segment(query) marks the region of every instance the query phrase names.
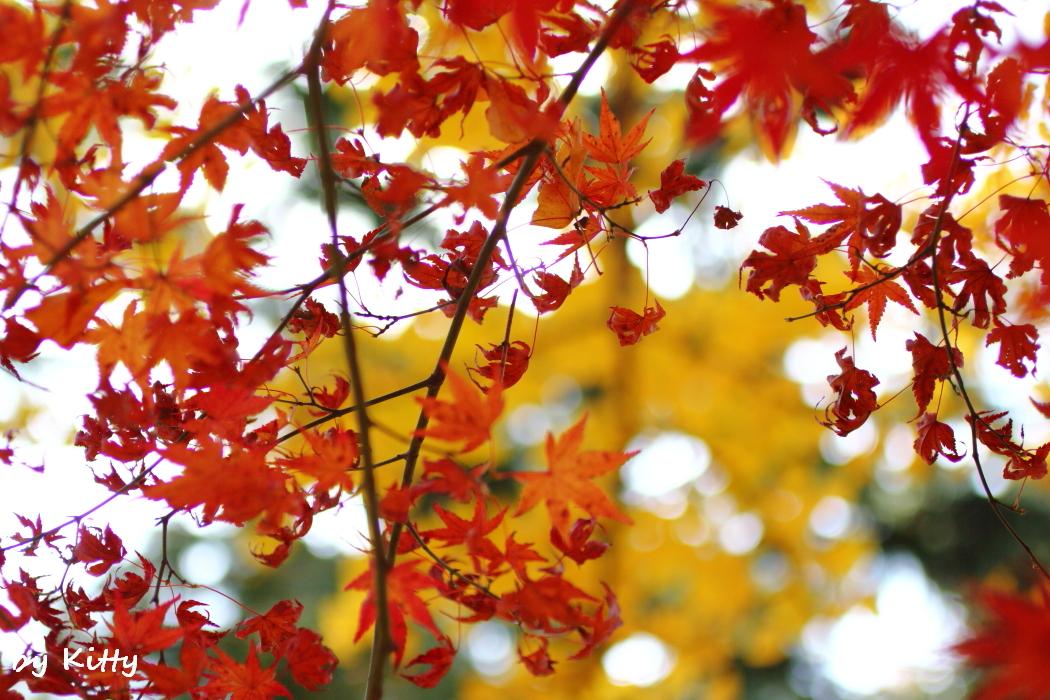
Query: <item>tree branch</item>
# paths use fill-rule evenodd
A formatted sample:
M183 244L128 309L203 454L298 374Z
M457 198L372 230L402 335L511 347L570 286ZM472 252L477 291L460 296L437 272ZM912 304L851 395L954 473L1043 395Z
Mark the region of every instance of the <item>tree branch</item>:
M386 576L387 570L383 537L379 522L379 502L374 471L375 467L370 436L370 424L359 357L352 326L345 280L345 259L338 251L339 244L337 222L336 178L332 165L322 106L322 90L320 74L320 57L328 22L335 5L334 0L330 0L317 29L306 63L306 72L308 83L308 103L313 129L317 137L319 174L322 186L323 200L329 224L334 255L333 273L338 287L344 352L350 375L350 383L358 421L358 435L360 447L360 458L364 468L363 496L367 514L370 541L372 546L373 595L376 609L372 648L365 691L365 700L379 700L382 696L386 657L392 649L390 637Z

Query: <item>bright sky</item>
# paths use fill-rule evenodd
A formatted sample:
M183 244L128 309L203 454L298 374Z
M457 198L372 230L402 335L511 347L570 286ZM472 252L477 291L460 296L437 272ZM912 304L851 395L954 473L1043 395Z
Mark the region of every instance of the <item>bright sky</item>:
M889 559L876 563L876 609L854 609L838 620L815 621L807 630L801 649L840 688L857 694L875 694L914 683L933 692L952 669L942 650L960 632L960 610L932 587L913 560ZM775 166L745 155L734 160L722 176L734 207L743 211L749 224L730 237L698 231L711 242L702 252L713 266L728 259L734 267L751 251L763 226L775 224L777 212L830 199L820 177L895 199L914 188L921 150L911 129L898 117L862 143L844 144L801 128L794 156ZM236 26L241 0L229 0L163 42L157 55L170 71L166 89L178 99L182 123L194 123L203 97L214 86L231 86L241 81L253 94L272 80L277 69L299 61L321 7L289 13L283 0L255 0L241 29ZM83 450L69 446L80 416L92 410L83 397L95 387L90 351L58 352L47 346L26 375L46 389L27 389L0 373L0 392L12 397L24 391L32 402L46 404L48 409L32 418L22 439L23 453L48 466L43 477L11 470L0 495L0 532L11 532L14 520L7 514L43 511L46 526L79 512L107 496L84 469ZM213 224L225 221L234 203L246 202L244 217L267 221L276 234L268 252L284 262L268 279L274 286L287 286L311 277L317 269L317 250L327 231L319 207L292 199L285 176L271 173L265 164L246 157L243 164L253 177L234 177L221 195L196 184L187 203L199 202ZM625 466L626 499L674 508L680 489L711 482L707 447L700 439L675 433L639 437L646 450ZM647 687L667 675L674 663L673 652L653 635L636 634L611 647L602 662L613 683ZM811 339L799 341L786 355L785 368L811 406L824 396L827 376L835 372L833 351L841 342L815 330ZM902 345L910 333L905 311L889 310L876 351L866 334L858 334L857 355L890 386L903 383L911 362ZM688 261L696 247L679 238L650 248L651 286L666 299L684 295L694 284L713 285L715 280L695 277L698 266ZM365 527L360 503L352 503L340 513L320 515L306 541L321 556L356 554L365 540L344 534ZM497 625L477 625L468 637L468 653L480 671L498 676L509 665L514 646ZM99 522L111 521L129 549L143 548L152 534L140 525L164 513L154 503L122 500L120 507L103 510ZM232 564L225 548L206 539L188 549L179 565L190 577L206 583L217 583ZM728 552L744 555L762 540L761 520L729 509L723 512L716 536ZM923 35L940 24L964 3L920 0L902 7L900 18ZM841 441L829 435L823 449L830 462L840 462L873 449L876 435L869 429ZM810 526L831 536L849 524L849 504L827 501ZM1040 3L1004 2L1035 40L1042 25ZM270 105L290 109L274 115L290 134L306 125L292 101L275 98ZM161 146L158 142L130 138L127 152L147 163ZM608 64L602 59L586 81L580 93L597 96ZM453 148L432 155L433 165L453 173L462 154ZM410 139L385 139L381 148L387 161L409 152ZM224 624L235 621L235 611L221 598L213 597L215 621ZM995 382L1003 372L984 355L979 362L983 375ZM1004 404L1028 410L1027 395L997 394ZM0 419L11 419L23 404L10 400L0 403ZM0 643L0 654L19 650L23 644L10 637ZM216 525L201 531L193 530L223 538L231 529ZM0 189L9 191L11 172L1 172ZM680 471L648 468L657 463L682 465ZM15 556L3 571L10 576L18 564ZM512 224L525 224L529 213L523 210ZM632 248L632 258L641 263L640 249Z

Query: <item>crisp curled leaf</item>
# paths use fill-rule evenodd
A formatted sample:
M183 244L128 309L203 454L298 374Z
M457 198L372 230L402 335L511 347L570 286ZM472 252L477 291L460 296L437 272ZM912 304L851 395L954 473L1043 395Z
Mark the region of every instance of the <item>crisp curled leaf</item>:
M607 326L615 333L621 346L633 345L639 341L643 336L648 335L658 330L657 323L667 314L657 300L654 307L646 307L641 315L632 310L621 307L611 307L612 312L607 322Z
M594 519L580 519L575 522L570 530L568 538L563 538L560 532L556 529L552 529L550 537L552 545L579 564L583 563L588 560L600 557L609 548L609 543L598 540L591 540L590 538L597 524Z
M926 462L932 464L939 454L952 462L958 462L965 456L960 454L956 445L953 429L948 425L937 420L936 413L925 413L920 420L917 427L917 437L914 443L915 450Z
M861 190L848 188L826 180L841 204L835 205L821 204L797 210L781 212L781 214L795 216L817 224L832 224L826 233L846 243L854 269L859 263L861 254L866 251L879 258L886 257L895 246L897 233L901 225L901 207L889 201L881 195L866 196Z
M841 436L845 436L865 423L870 415L877 407L877 397L872 387L879 385L879 380L868 371L857 368L852 357L845 356L847 349L843 348L836 353L836 359L842 371L839 375L832 375L827 378L831 386L836 393L835 399L826 411L824 425Z
M716 206L713 219L715 227L720 229L727 230L735 228L743 217L741 213L724 206Z
M753 251L740 267L741 275L745 269L749 269L746 290L761 298L768 298L779 302L780 292L787 286L805 286L816 266L816 257L829 252L837 246L836 238L825 234L812 239L807 227L797 220L794 233L783 226L770 227L759 238L759 244L771 252Z
M450 669L456 653L456 650L448 636L441 636L438 646L434 647L410 660L405 667L420 665L430 665L429 669L423 672L412 674L401 673L402 677L420 687L427 688L434 688Z
M98 576L103 574L113 566L121 562L126 552L121 540L108 526L99 538L88 526L81 526L73 553L78 562L89 564L87 571L93 575Z
M523 341L518 340L508 343L504 341L497 345L490 345L489 349L485 350L478 346L486 362L470 370L474 371L491 382L500 384L503 388L509 388L518 382L527 370L531 356L531 347Z
M707 183L699 178L684 172L685 161L680 159L675 161L664 169L660 176L660 187L656 190L650 190L648 194L657 212L662 213L670 207L671 200L680 195L691 191L695 191L705 187Z
M549 640L545 637L541 637L530 635L527 637L532 640L536 647L533 651L526 653L520 646L517 651L519 659L529 673L535 676L545 676L553 674L555 671L554 666L556 662L552 660L548 652Z

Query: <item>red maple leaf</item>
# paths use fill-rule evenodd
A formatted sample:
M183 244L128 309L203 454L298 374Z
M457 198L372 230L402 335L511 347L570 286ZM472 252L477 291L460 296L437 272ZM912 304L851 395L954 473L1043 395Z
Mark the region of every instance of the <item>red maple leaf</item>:
M1026 324L1002 325L997 320L995 328L988 333L985 345L990 346L995 343L999 343L999 355L996 363L1009 370L1016 377L1023 377L1030 372L1035 373L1036 353L1040 346L1037 340L1039 336L1038 331L1034 325ZM1031 369L1025 366L1026 361L1031 363Z
M605 592L603 605L581 625L581 633L584 639L584 645L568 658L573 659L582 658L589 654L599 645L608 640L611 636L622 624L619 603L613 591L606 583L601 582Z
M292 697L287 688L276 680L276 664L266 667L262 666L258 658L256 646L252 644L249 649L247 661L242 665L220 649L214 648L217 658L211 662L208 673L210 679L203 689L231 700L264 700L276 697Z
M424 471L420 481L411 488L422 493L436 492L445 494L457 501L467 503L482 490L478 480L481 473L487 469L487 464L469 470L462 467L450 459L423 460Z
M839 244L846 242L849 256L855 270L858 265L865 250L878 258L886 257L896 244L896 235L901 225L901 207L887 200L880 194L868 196L858 189L853 189L825 180L842 204L836 205L820 204L797 210L781 212L781 214L795 216L817 224L833 224L825 233L836 238Z
M963 366L963 357L958 349L952 347L952 354L950 358L946 349L932 344L925 336L916 332L914 338L906 341L905 347L912 355L913 377L912 389L920 414L925 411L932 399L937 382L948 378L952 373L951 359L958 368Z
M985 620L970 637L954 646L954 650L965 657L969 664L985 672L981 684L973 697L977 700L990 700L1012 698L1037 698L1045 696L1050 680L1045 662L1045 650L1050 647L1050 595L1042 588L1037 595L1030 597L987 589L977 591L976 599L987 615Z
M796 230L792 232L783 226L770 227L759 237L759 244L771 252L753 251L740 267L741 275L745 269L750 269L745 290L761 298L768 298L779 302L780 291L790 285L805 286L816 266L816 256L831 252L838 244L836 237L825 234L811 239L808 227L796 220Z
M906 290L894 281L884 278L881 270L862 267L857 269L856 273L846 273L848 277L864 289L851 298L844 307L845 312L867 303L868 316L871 333L874 340L888 301L893 301L917 314L919 314Z
M552 660L548 652L549 642L547 638L534 635L526 635L526 639L532 640L538 645L533 651L525 653L519 645L517 651L519 660L532 675L540 677L550 675L555 672L554 666L556 662Z
M500 510L491 520L487 516L483 498L478 498L475 502L473 517L469 520L463 518L437 504L432 507L445 526L426 530L420 533L424 537L440 540L446 546L465 544L468 553L472 557L479 557L494 561L500 558L500 552L488 537L502 522L507 509Z
M839 375L830 375L828 380L836 395L834 402L826 409L824 424L842 437L860 427L877 407L877 397L872 387L879 385L879 380L868 371L857 368L852 357L845 356L847 349L843 348L836 353L836 359L842 371Z
M416 560L397 564L386 573L387 603L389 617L391 641L394 646L394 666L399 667L403 657L407 636L406 616L439 638L443 636L436 626L424 600L420 596L421 592L438 586L439 581L417 570L422 561ZM370 560L370 568L346 585L345 590L364 590L368 593L362 605L354 641L359 640L375 623L376 610L375 606L374 577L371 567L375 564Z
M1001 247L1012 255L1010 270L1011 276L1017 276L1031 269L1036 262L1040 263L1045 269L1050 261L1050 212L1046 200L1000 195L998 204L1004 215L995 223L996 240Z
M412 659L406 664L406 668L418 665L429 665L430 669L424 672L413 674L401 673L402 677L423 688L434 688L450 669L455 656L456 650L448 636L440 636L438 645Z
M792 2L780 1L762 9L727 3L716 3L707 8L714 20L714 29L709 40L682 56L682 60L713 64L724 78L714 89L707 112L707 119L719 120L739 98L743 98L746 112L752 116L759 134L776 155L785 149L798 115L793 91L803 94L802 114L816 128L816 108L826 110L852 98L852 86L834 67L814 54L811 47L819 38L808 26L805 7Z
M510 343L505 341L497 345L493 343L488 350L483 350L481 346L477 346L487 363L471 369L492 382L498 383L505 388L509 388L518 382L527 370L531 354L531 347L523 341L518 340Z
M634 345L644 336L648 335L658 330L657 323L665 317L666 313L659 303L655 301L655 306L651 307L647 306L641 315L632 310L621 307L611 307L611 313L606 325L617 335L620 346Z
M535 581L520 581L517 589L503 595L498 605L501 617L519 622L532 629L553 633L574 628L585 620L584 614L574 600L591 601L595 599L560 576L546 575Z
M973 326L980 328L987 328L993 315L997 317L1006 312L1007 306L1005 298L1007 288L1002 279L994 273L985 261L972 255L964 263L964 267L953 269L948 279L950 283L963 282L962 287L957 294L954 308L955 312L962 312L969 301L973 301Z
M680 159L675 161L661 172L660 179L660 187L656 190L650 190L648 194L657 212L662 213L669 208L672 199L687 192L699 190L707 185L705 181L684 172L685 160Z
M511 10L512 0L446 0L443 10L445 16L451 23L479 31L494 23Z
M580 565L588 560L600 557L609 547L609 543L590 539L597 524L595 519L578 519L569 531L568 538L563 538L561 534L556 528L551 530L550 539L552 545Z
M937 420L937 415L933 413L924 413L917 426L917 435L914 445L916 452L931 465L939 454L952 462L959 462L964 456L958 452L953 429L948 425Z
M716 228L727 230L735 228L743 217L741 213L721 205L715 207L713 221Z
M583 136L589 155L596 160L611 164L625 164L645 147L650 141L642 141L647 123L654 110L646 114L627 134L623 135L620 123L609 107L608 101L603 89L601 99L601 106L598 137L588 134Z
M556 310L561 307L572 290L581 283L584 278L577 259L568 281L553 273L549 273L545 270L538 270L535 274L533 279L538 287L543 290L543 294L536 294L530 293L530 298L539 313L544 313Z
M261 647L263 651L271 653L278 649L295 634L297 622L303 610L302 604L295 600L280 600L264 614L251 617L241 623L236 633L237 638L243 639L250 635L258 633Z
M321 643L321 636L311 629L299 628L292 637L288 639L282 650L292 676L296 683L311 691L316 691L331 682L334 670L338 663L338 659L332 651Z
M512 178L509 174L496 172L495 168L485 166L485 158L474 153L462 166L467 179L466 184L444 187L448 200L460 204L464 213L476 209L489 219L495 219L499 211L499 204L494 196L505 192Z
M82 525L72 554L78 562L89 564L87 571L93 575L98 576L103 574L113 566L121 562L126 552L119 537L107 526L101 537L95 534L92 528Z

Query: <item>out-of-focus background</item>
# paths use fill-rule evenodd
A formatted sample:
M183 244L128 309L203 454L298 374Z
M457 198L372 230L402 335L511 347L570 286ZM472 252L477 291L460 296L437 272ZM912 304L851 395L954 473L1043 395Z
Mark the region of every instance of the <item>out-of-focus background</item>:
M606 526L612 549L582 573L617 590L625 623L606 650L584 661L559 663L555 676L535 679L517 664L513 631L497 621L462 626L454 634L462 650L450 675L433 692L394 682L390 698L890 698L962 697L969 681L948 649L967 629L960 595L972 581L1023 579L1024 563L984 501L971 463L925 465L912 452L911 404L891 401L873 423L841 439L820 426L836 351L846 343L881 380L880 399L905 391L911 365L904 344L916 323L906 310L889 308L875 344L861 321L852 340L809 321L787 323L784 317L807 310L799 304L764 304L738 288L738 266L779 212L832 200L824 179L897 200L918 198L923 150L902 115L853 144L800 129L791 155L773 164L757 148L744 114L720 142L689 151L680 140L685 112L681 91L692 69L676 69L649 87L606 55L587 76L575 112L594 128L602 86L626 127L657 106L647 132L653 141L639 160L639 179L655 183L661 166L680 156L698 177L719 180L692 218L687 198L663 214L625 222L642 235L668 234L688 220L678 238L609 244L565 307L537 322L528 302L517 304L512 337L536 343L529 374L509 394L493 457L500 463L534 464L545 434L564 430L586 411L590 444L642 452L624 466L614 487L636 524ZM368 644L353 641L362 594L341 588L366 568L363 506L352 498L340 508L323 514L283 568L267 571L248 554L254 543L232 527L173 520L177 568L185 578L263 609L293 591L342 662L334 683L319 696L348 697L363 680ZM0 374L0 428L19 430L16 440L46 464L45 475L6 473L0 514L40 511L56 522L104 498L71 440L96 380L90 351L72 355L46 348L25 374L39 389ZM255 0L239 27L240 1L226 2L161 42L157 56L186 123L194 120L209 89L243 84L253 92L298 60L316 24L319 9L290 12L286 3ZM221 196L196 183L185 202L202 216L184 232L186 245L201 245L239 202L274 233L267 252L275 261L260 282L283 289L313 277L327 232L310 168L299 186L248 157ZM434 314L396 325L365 348L371 386L391 388L426 376L447 322ZM368 144L388 162L408 158L440 173L456 173L467 151L484 147L474 112L459 131L452 119L439 139L383 138L365 128ZM611 305L642 306L647 285L668 313L659 330L634 347L622 348L604 325ZM966 349L982 400L1034 419L1026 394L1002 391L1005 372L980 347ZM426 302L394 277L380 284L361 269L352 292L378 314L403 314ZM131 550L153 551L159 534L141 525L164 513L145 501L102 512ZM943 24L962 3L916 1L899 9L898 20L922 37ZM530 225L532 198L513 215L510 228L519 262L529 265L553 233ZM1026 489L1020 532L1044 552L1050 517L1044 486ZM312 150L300 99L293 89L269 101L300 154ZM331 119L350 130L360 126L371 83L331 93ZM501 341L510 289L483 328L469 326L456 361L462 370L476 345ZM185 594L208 604L214 622L227 627L242 618L242 610L222 595L202 587ZM342 369L338 347L323 348L302 368L308 381L322 385ZM467 51L434 10L431 24L418 27L428 46ZM375 225L365 207L346 197L340 217L342 231L359 235ZM262 342L284 309L259 304L245 334ZM453 221L438 217L410 230L412 246L433 246ZM416 408L410 401L376 411L378 422L408 431ZM737 230L715 230L710 213L722 203L745 215ZM158 144L131 134L124 155L148 162ZM1014 2L1015 26L1042 28L1032 3ZM506 49L486 33L468 49L498 61ZM569 53L552 67L561 73L574 71L581 55ZM1017 489L995 476L991 486L1008 501ZM4 639L2 653L19 653L22 640ZM0 173L0 191L14 176L9 167ZM1003 43L1024 39L1006 31ZM439 623L456 631L451 615Z

